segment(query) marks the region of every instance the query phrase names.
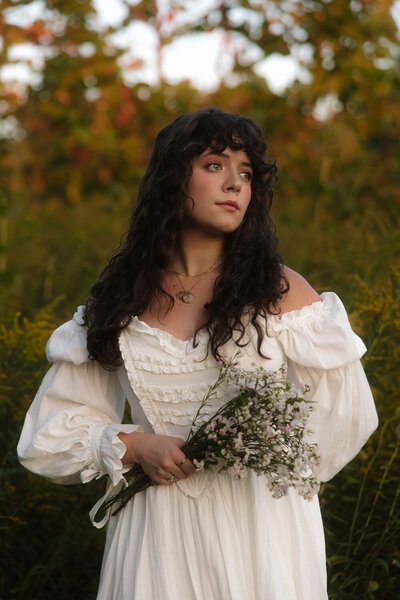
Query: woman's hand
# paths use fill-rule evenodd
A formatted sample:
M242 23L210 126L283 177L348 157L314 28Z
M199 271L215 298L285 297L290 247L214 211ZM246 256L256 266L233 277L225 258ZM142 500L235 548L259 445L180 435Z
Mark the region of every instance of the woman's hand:
M130 464L136 462L140 464L144 471L151 479L160 484L171 485L175 479L183 479L194 473L196 469L192 462L185 456L181 449L184 442L181 438L174 437L149 433L135 432L128 434L120 432L118 436L128 449L122 459L122 464Z

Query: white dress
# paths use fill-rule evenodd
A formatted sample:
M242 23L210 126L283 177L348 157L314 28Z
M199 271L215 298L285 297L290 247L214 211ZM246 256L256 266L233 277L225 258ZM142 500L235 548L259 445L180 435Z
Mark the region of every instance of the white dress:
M109 517L98 600L327 600L324 538L318 499L307 501L292 490L283 498L273 499L263 479L251 473L247 479L239 481L226 474L212 474L202 471L171 486L156 486L138 494L116 517ZM19 459L26 468L59 483L87 482L103 475L108 476L108 493L122 486L126 469L120 461L126 448L117 436L118 432L144 431L186 437L195 411L208 388L217 378L218 368L212 356L204 357L208 334L200 334L198 346L177 339L134 318L119 338L124 364L117 372L107 372L96 362L88 360L85 330L81 325L81 313L79 309L73 319L56 330L50 338L47 349L48 358L55 363L48 372L27 415L18 448ZM254 332L249 328L249 344L241 352L240 365L249 369L255 362L271 372L286 362L290 379L311 385L314 404L310 425L322 459L317 474L322 481L333 477L359 450L377 426L377 416L369 387L359 360L365 350L363 343L352 331L343 305L334 293L324 293L321 302L284 314L281 319L269 316L262 351L270 359L262 359L256 352ZM126 397L131 407L133 425L120 425ZM229 360L238 347L231 342L224 346L224 357ZM220 391L209 412L225 400Z

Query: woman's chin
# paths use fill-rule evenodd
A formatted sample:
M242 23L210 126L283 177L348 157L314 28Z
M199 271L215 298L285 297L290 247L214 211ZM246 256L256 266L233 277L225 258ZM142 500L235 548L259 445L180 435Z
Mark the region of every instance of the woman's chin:
M235 231L239 228L240 224L236 221L230 220L225 220L219 222L207 223L203 222L203 223L191 221L184 224L183 230L189 233L200 235L202 234L208 237L223 237Z

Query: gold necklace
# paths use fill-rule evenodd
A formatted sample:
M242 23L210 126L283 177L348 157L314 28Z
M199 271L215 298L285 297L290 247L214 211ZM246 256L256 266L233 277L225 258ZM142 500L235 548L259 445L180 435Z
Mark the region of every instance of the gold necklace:
M189 277L193 278L200 277L216 269L221 265L223 259L224 258L220 257L205 271L201 273L194 275L189 275L191 274L186 275L182 273L172 270L170 270L166 269L165 271L176 275L180 275L184 277Z
M174 296L181 301L186 304L193 302L195 294L194 295L193 290L196 286L201 280L204 275L215 270L220 266L222 259L220 258L212 264L207 270L199 274L193 276L191 275L186 275L186 277L199 278L189 289L185 289L185 287L180 278L180 275L185 276L185 275L176 271L167 271L174 274L175 274L182 289L178 291Z
M175 295L176 298L180 300L184 303L192 303L194 299L194 295L193 291L192 291L197 284L201 281L202 277L205 273L201 274L200 278L195 282L193 286L186 290L180 278L178 273L175 273L179 283L182 288L182 289L178 291Z

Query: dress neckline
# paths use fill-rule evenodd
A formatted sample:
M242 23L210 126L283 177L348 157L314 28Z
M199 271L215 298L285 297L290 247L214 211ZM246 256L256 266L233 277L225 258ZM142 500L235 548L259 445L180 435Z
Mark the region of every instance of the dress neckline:
M272 314L267 317L269 328L269 335L275 335L284 329L295 329L302 326L306 322L323 317L327 310L334 307L337 309L342 305L340 299L332 292L325 292L320 295L320 299L299 309L292 310L279 315ZM172 334L162 329L150 326L136 315L131 318L141 330L156 337L164 343L173 345L187 351L189 348L193 348L194 336L184 340L176 337ZM199 342L204 342L209 333L203 329L196 335Z
M139 317L135 315L131 318L147 332L159 338L164 338L168 339L174 343L176 343L186 347L190 344L193 345L194 335L189 338L185 340L178 338L171 333L165 330L151 326L147 323L139 318ZM207 334L206 330L202 330L196 335L199 340Z

